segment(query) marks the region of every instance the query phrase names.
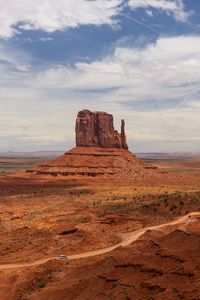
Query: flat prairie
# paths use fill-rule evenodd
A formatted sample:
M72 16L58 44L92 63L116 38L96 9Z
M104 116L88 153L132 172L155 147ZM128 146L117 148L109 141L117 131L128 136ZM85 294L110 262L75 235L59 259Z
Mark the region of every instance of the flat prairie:
M29 175L23 171L35 166L38 162L51 160L53 157L0 157L0 300L24 300L91 299L186 299L200 299L200 254L200 155L171 155L167 156L157 155L146 155L143 159L159 169L161 174L152 180L141 177L134 179L128 177L124 178L76 176L49 176ZM145 228L144 232L134 241L101 254L84 256L88 252L105 249L117 245ZM63 260L58 259L59 255L67 255L69 259ZM76 259L69 258L76 255Z

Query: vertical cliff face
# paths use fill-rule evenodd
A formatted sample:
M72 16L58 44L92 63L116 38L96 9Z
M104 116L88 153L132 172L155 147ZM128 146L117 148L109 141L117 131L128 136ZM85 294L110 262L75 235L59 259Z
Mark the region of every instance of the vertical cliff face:
M125 123L122 119L121 126L121 133L115 130L113 122L113 115L103 112L92 112L88 110L84 110L79 112L76 121L76 146L84 146L89 147L91 146L109 148L118 148L129 149L126 142L125 127Z
M76 120L76 146L91 146L97 143L94 140L94 134L96 130L95 126L96 127L94 115L93 113L87 110L84 110L79 112Z

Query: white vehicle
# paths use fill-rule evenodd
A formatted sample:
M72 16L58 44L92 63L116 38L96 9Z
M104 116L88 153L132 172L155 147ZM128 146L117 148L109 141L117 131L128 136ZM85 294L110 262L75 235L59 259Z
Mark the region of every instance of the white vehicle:
M59 259L64 260L69 258L65 255L59 255Z
M187 219L186 224L190 224L194 222L192 220L188 220Z

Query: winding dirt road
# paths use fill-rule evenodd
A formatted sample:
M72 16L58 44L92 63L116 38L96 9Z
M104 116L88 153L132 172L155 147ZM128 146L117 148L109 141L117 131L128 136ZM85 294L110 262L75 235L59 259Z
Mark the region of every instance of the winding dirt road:
M162 228L167 226L171 226L185 223L186 221L191 220L196 221L197 219L193 217L195 217L200 216L200 212L192 212L173 221L159 225L146 227L129 233L124 234L122 237L122 241L119 243L113 246L97 250L95 250L79 254L72 255L68 256L68 260L72 260L86 258L95 256L107 253L112 251L120 247L125 247L136 241L138 239L149 230L154 230ZM19 269L20 268L35 266L43 264L51 260L59 259L57 256L55 257L51 257L44 259L39 260L29 263L1 264L0 267L0 271L3 270Z

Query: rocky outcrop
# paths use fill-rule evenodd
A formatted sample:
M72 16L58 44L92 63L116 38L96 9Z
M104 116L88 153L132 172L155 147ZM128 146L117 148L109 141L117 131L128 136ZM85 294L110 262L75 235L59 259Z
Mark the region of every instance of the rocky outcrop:
M115 130L113 122L113 116L105 112L92 112L88 110L81 110L78 114L76 121L76 146L85 147L92 147L115 148L128 149L125 132L125 123L123 119L121 122L121 133Z
M27 173L48 176L74 176L105 177L130 177L135 180L149 176L149 174L151 179L154 171L156 174L156 170L151 170L149 166L138 158L132 153L128 149L125 132L125 123L123 119L121 122L121 131L120 133L114 128L112 115L104 112L92 112L88 110L79 111L76 121L76 147L68 151L63 155L47 163L40 164L35 168L31 170L27 170Z

